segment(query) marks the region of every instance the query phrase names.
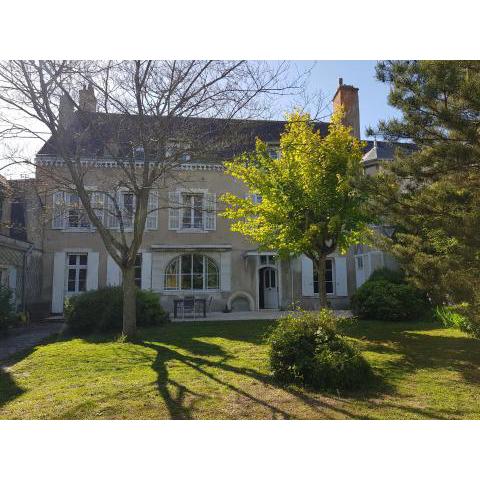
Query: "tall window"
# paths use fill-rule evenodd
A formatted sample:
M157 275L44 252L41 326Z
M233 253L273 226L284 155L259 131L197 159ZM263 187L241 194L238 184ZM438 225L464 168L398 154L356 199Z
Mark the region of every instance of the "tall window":
M142 284L142 254L140 253L138 254L137 254L134 268L135 276L135 285L139 288L141 288Z
M183 202L182 219L182 228L187 229L192 228L203 229L203 194L182 193L182 198Z
M86 291L87 267L87 254L67 254L67 292L72 293L78 293Z
M90 228L90 222L78 195L74 193L66 193L67 209L67 228Z
M212 259L206 256L195 254L186 254L177 257L170 262L165 271L165 281L164 286L166 290L215 290L219 288L219 276L218 267Z
M133 221L135 213L135 201L134 194L130 192L121 192L121 202L122 218L123 224L125 228L131 228L133 225Z
M326 294L334 294L333 263L332 259L326 259L325 283L326 289ZM315 265L314 266L313 277L314 294L319 294L318 271Z

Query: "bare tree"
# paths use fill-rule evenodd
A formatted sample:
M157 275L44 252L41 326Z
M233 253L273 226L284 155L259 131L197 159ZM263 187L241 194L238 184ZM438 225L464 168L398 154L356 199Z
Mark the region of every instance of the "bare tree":
M80 212L74 221L91 225L101 238L109 254L121 269L123 281L123 332L128 338L136 334L134 266L149 216L168 202L155 189L167 183L183 181L178 168L188 157L205 158L228 156L246 144L244 120L265 117L273 96L297 93L303 87L299 77L287 81L288 64L284 63L233 61L139 61L8 61L0 63L0 100L4 114L0 115L3 136L29 136L43 140L45 159L36 164L37 177L48 178L55 189L70 192L79 202ZM107 164L113 168L97 179L94 191L88 188L88 178ZM53 211L59 214L62 198L54 198ZM13 121L11 112L17 113Z

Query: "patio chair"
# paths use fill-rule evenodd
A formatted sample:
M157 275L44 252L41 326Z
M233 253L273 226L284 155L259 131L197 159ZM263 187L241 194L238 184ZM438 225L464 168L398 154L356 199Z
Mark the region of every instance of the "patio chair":
M193 313L193 318L195 319L196 318L195 297L193 296L186 296L183 298L182 307L182 319L186 318L185 317L185 313Z

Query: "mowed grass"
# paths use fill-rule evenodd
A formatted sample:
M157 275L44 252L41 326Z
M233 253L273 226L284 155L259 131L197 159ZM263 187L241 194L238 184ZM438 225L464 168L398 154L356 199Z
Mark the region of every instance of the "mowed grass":
M352 396L338 392L326 394L280 385L270 376L268 365L268 349L263 338L273 323L264 321L172 324L159 328L141 330L138 343L118 343L112 336L94 337L82 339L55 339L15 358L0 374L0 419L306 419L448 419L480 419L480 342L452 329L446 329L431 323L403 323L359 322L349 326L345 332L360 349L373 366L378 379L376 387Z

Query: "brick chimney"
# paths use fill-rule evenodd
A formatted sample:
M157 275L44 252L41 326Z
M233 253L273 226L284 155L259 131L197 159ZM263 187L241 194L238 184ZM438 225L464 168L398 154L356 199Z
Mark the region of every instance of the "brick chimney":
M339 84L333 99L333 108L335 112L340 106L343 106L345 116L343 122L346 125L351 127L353 135L360 139L360 124L359 103L358 88L351 85L343 85L343 78L339 78Z
M96 112L97 106L97 100L94 93L93 84L89 83L88 87L83 87L79 92L79 109L85 111L92 112Z

